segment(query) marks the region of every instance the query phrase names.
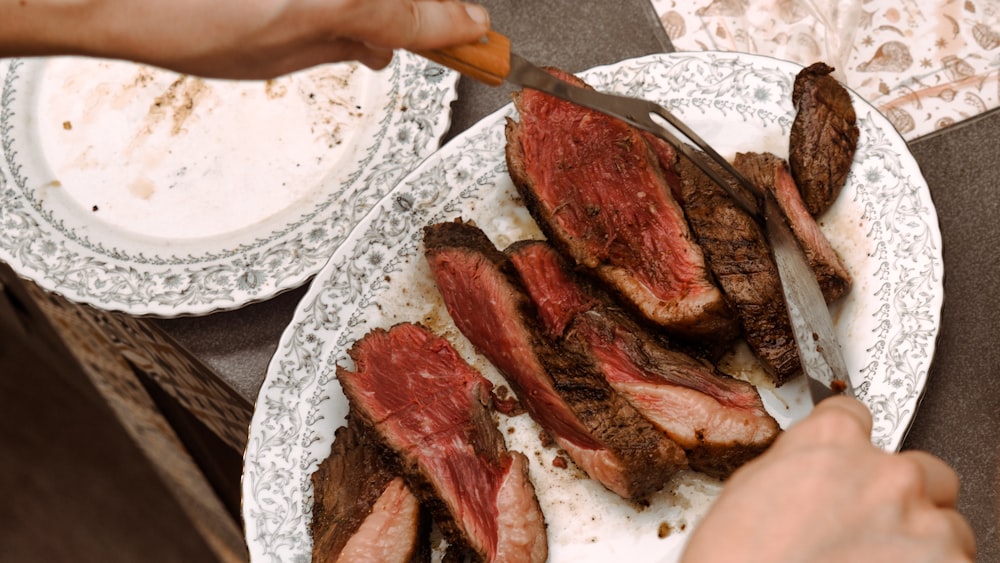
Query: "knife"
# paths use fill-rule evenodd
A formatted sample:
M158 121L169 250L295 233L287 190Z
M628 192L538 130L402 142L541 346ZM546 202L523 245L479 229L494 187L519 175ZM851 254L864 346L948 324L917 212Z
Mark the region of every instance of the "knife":
M666 109L652 102L579 87L560 80L511 51L509 38L492 30L477 42L443 49L415 52L481 82L494 86L507 82L520 87L534 89L619 119L639 129L647 131L665 140L693 162L712 180L727 191L742 209L761 224L765 230L779 274L783 294L804 374L808 381L813 404L835 394L855 395L826 302L799 242L794 236L783 213L772 196L751 183L709 145ZM753 200L736 191L717 169L710 164L709 159L717 164L729 177L753 195ZM678 133L702 150L697 150L681 140Z

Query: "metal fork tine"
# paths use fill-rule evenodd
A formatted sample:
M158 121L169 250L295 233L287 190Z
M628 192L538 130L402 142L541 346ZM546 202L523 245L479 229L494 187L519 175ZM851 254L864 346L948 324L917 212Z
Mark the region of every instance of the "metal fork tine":
M766 196L759 187L755 186L740 173L708 143L666 109L659 105L651 102L647 102L649 115L656 115L662 118L702 151L698 153L686 146L682 147L675 135L669 135L674 141L675 147L691 160L714 181L726 189L729 193L746 212L752 216L759 219L763 214L761 210L760 203ZM717 171L704 160L705 154L722 168L739 184L758 200L753 202L731 188L729 184L721 181ZM650 123L655 125L664 132L667 130L650 119Z
M661 126L650 118L648 123L638 123L644 128L666 140L704 172L711 179L717 184L724 188L728 193L744 211L759 222L763 222L763 216L759 203L749 199L743 194L732 188L729 182L721 176L716 168L706 161L706 155L721 166L735 180L752 194L759 198L764 196L760 190L751 184L708 144L692 132L690 136L684 131L687 127L677 129L699 147L703 152L699 152L665 128ZM657 116L665 117L656 111Z

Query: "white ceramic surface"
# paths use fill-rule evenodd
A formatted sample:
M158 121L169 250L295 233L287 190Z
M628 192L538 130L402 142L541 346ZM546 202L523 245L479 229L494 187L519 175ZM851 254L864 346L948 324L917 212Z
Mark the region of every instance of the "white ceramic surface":
M0 135L4 157L0 167L0 256L20 274L70 299L107 309L161 316L194 315L235 308L297 286L317 272L364 214L412 168L437 148L450 123L450 104L456 97L457 74L402 51L388 68L377 73L355 63L325 65L266 82L205 80L127 62L79 58L21 59L1 61Z
M510 105L478 123L419 166L373 209L318 275L284 333L261 390L250 429L243 479L243 513L253 561L306 561L310 555L311 474L329 452L334 430L343 424L348 407L334 374L336 364L350 365L345 349L369 330L403 321L420 321L450 340L469 362L496 383L503 380L454 327L439 298L422 255L421 230L424 225L461 217L475 221L499 247L540 234L511 187L504 160L504 118L517 116ZM854 94L861 137L852 173L839 199L821 223L833 246L841 253L857 283L834 314L838 332L858 394L874 412L873 442L889 451L898 448L915 413L933 354L943 296L941 240L930 192L905 144L885 118ZM667 106L725 154L768 150L785 157L793 112L790 95L798 65L760 56L710 52L652 55L581 73L594 87L655 100ZM676 561L687 534L719 491L719 483L693 472L683 472L644 510L638 511L575 470L554 468L555 450L540 445L537 426L525 415L512 418L496 415L509 447L527 453L541 505L547 517L551 561ZM785 428L812 408L804 385L795 380L778 390L759 385L768 409ZM727 364L740 376L760 383L759 370L738 357Z

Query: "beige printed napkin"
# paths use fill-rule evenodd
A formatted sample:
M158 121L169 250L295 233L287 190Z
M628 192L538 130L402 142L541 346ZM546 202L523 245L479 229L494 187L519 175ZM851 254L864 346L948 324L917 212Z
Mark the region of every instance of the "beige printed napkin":
M676 50L717 50L750 52L806 64L821 60L837 68L836 76L885 114L906 139L912 139L1000 106L1000 0L743 0L651 0Z

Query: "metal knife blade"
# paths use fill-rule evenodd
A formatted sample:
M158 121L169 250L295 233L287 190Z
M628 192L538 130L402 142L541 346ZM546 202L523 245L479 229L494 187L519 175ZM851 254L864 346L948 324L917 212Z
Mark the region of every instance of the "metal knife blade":
M836 393L854 397L854 391L827 304L801 247L773 199L768 196L765 208L765 224L774 259L779 272L782 290L804 374L808 380L810 391L814 404Z
M611 116L664 139L697 165L716 183L725 189L734 200L764 227L778 271L804 375L808 378L810 391L814 403L835 394L853 395L853 388L827 305L802 249L774 198L747 180L706 142L663 107L645 100L604 93L570 84L543 70L511 51L509 40L501 34L490 32L481 43L420 54L493 86L506 81L517 86L534 89ZM729 184L735 181L756 197L749 200ZM725 178L709 163L708 159L720 166L730 178ZM697 151L677 136L678 132L704 152ZM666 123L672 130L655 120L653 115Z

